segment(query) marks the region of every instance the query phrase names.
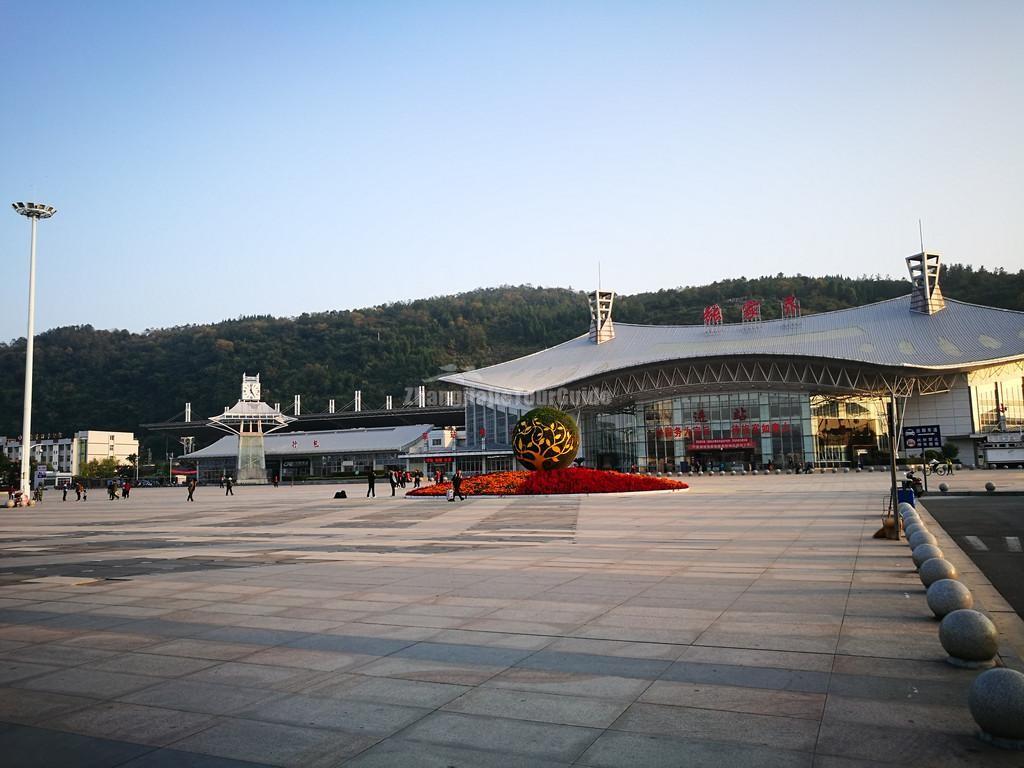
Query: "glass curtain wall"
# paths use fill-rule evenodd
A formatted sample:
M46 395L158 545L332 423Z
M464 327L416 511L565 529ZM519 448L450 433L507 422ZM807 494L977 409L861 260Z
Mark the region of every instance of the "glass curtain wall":
M673 472L701 468L805 468L808 464L831 466L854 465L876 459L885 430L884 408L876 400L838 400L795 392L739 392L679 396L638 404L614 413L587 413L582 416L583 450L587 465L624 471Z

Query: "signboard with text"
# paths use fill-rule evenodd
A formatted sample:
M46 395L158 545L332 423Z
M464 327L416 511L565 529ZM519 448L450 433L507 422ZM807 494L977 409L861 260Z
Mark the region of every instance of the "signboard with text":
M940 425L928 425L924 426L903 426L902 433L904 446L907 451L920 451L928 449L941 449L942 445Z
M754 443L752 439L734 438L715 438L713 439L707 439L693 440L690 446L691 451L712 450L721 450L754 449Z

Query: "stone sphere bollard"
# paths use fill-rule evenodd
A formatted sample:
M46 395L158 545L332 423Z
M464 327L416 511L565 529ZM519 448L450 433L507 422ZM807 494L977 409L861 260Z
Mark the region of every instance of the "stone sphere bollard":
M860 466L858 466L855 471L857 472L855 473L860 473L862 470Z
M981 729L980 737L996 746L1014 749L1024 749L1024 674L1008 668L998 668L982 672L975 680L969 692L968 703L971 714Z
M940 492L944 494L948 493L949 489L949 488L948 484L944 483L940 483L939 488Z
M874 467L872 466L868 466L867 469L868 472L874 472Z
M782 474L782 470L780 469L776 469L775 472L776 475L780 475ZM788 474L790 473L788 469L786 473Z
M908 544L912 550L923 544L928 544L937 545L937 540L935 536L926 531L918 530L908 538Z
M949 655L948 662L955 666L975 669L994 666L994 658L998 650L997 630L993 623L980 612L969 609L960 609L949 613L942 619L939 630L940 643Z
M916 525L924 527L924 523L916 513L910 513L905 515L901 518L905 527L908 527L912 525Z
M737 472L734 470L731 471L731 476L736 476Z
M785 473L785 474L789 475L792 474L792 470L791 469L787 469Z
M957 579L958 573L954 565L948 561L942 558L933 558L923 563L919 570L919 576L924 586L927 588L940 579Z
M843 469L843 473L845 474L849 473L849 469L848 467L844 467Z
M993 482L989 481L985 483L985 490L990 493L993 493L995 490L995 486Z
M915 521L910 523L905 523L904 527L905 533L908 537L918 532L929 532L921 521Z
M943 557L943 551L937 546L929 544L923 544L913 549L912 554L912 559L916 567L920 568L923 563L930 559Z
M952 579L939 579L929 586L926 593L926 600L929 608L937 618L941 619L956 610L973 608L973 597L969 589L960 582Z
M907 502L900 502L897 506L897 511L901 516L908 512L916 512L915 506Z

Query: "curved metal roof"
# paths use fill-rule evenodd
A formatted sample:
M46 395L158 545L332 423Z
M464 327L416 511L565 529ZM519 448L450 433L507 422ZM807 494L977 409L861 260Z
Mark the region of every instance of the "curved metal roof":
M722 325L709 333L704 326L662 326L615 323L616 338L601 344L592 343L586 334L527 356L488 367L443 377L444 381L478 389L514 394L549 390L626 368L671 361L744 356L778 356L839 360L891 368L946 371L1024 358L1024 313L949 300L943 310L931 315L911 311L911 294L865 306L805 316L798 319Z
M289 455L306 456L311 454L354 453L401 451L421 440L423 433L435 429L430 423L402 426L323 431L295 432L269 434L264 437L265 452L266 456L285 457ZM238 436L226 436L206 447L181 457L187 459L202 459L238 456Z

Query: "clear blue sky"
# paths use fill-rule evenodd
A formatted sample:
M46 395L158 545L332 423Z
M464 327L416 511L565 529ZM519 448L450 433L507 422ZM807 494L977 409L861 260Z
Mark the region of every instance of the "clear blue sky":
M29 224L5 207L10 201L36 198L59 207L58 216L40 226L37 329L78 323L137 330L267 313L278 315L362 306L508 283L594 288L599 260L605 286L626 293L770 273L904 274L903 257L918 250L917 220L924 219L926 245L949 260L1018 270L1024 262L1024 2L695 3L673 2L103 2L0 4L0 201L0 283L5 291L0 340L24 335Z

